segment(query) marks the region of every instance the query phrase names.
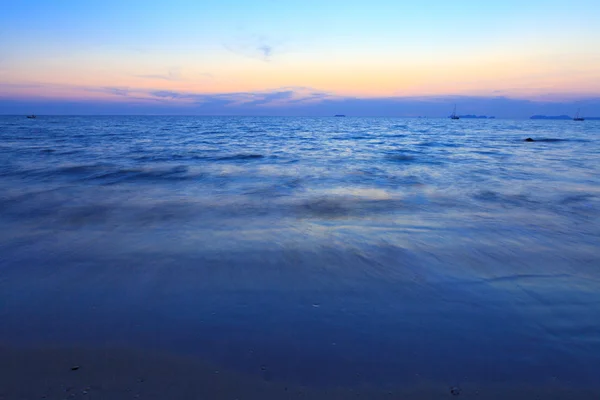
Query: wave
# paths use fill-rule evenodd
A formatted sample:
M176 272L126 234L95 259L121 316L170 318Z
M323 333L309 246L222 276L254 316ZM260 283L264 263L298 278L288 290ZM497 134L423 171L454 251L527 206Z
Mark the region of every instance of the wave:
M58 156L71 155L83 152L80 150L60 150L54 149L48 148L50 149L43 149L39 151L40 153L45 154Z
M90 180L97 181L102 181L108 184L112 184L130 181L176 181L197 179L203 176L202 174L190 174L188 166L177 166L165 169L155 168L139 168L119 169L90 177Z
M472 198L477 201L487 203L494 203L505 207L507 206L529 208L538 208L543 205L538 201L525 194L506 194L491 190L483 190L474 194ZM549 207L549 204L545 205Z
M114 184L129 181L146 181L150 180L161 181L175 181L197 179L204 177L203 173L190 173L190 167L182 165L167 167L123 167L106 164L82 164L78 165L61 166L57 168L40 170L35 168L29 169L21 169L17 168L0 175L6 175L41 178L47 180L93 182L103 184Z
M80 225L117 224L136 226L145 226L149 224L169 222L177 223L182 222L217 220L274 216L298 219L324 219L365 218L377 214L383 214L396 211L408 207L398 198L369 192L356 195L334 194L299 197L292 193L301 188L302 182L288 181L285 187L275 185L256 192L218 198L212 197L174 198L167 195L163 198L153 198L137 197L127 192L114 191L106 186L87 193L78 189L78 196L73 196L73 192L69 190L48 191L26 194L0 197L0 205L4 211L4 217L20 220L34 220L39 223L51 223L57 226ZM161 172L155 171L142 172L127 170L99 176L94 179L105 180L109 183L131 179L173 179L178 170Z
M331 140L357 140L372 139L375 137L371 136L357 135L359 136L337 136L331 137Z
M80 164L78 165L72 165L62 166L57 168L53 170L48 170L48 174L52 175L56 174L59 175L69 175L90 174L94 173L101 172L112 166L101 164Z
M561 204L569 204L585 202L591 201L596 199L598 196L591 194L577 194L575 195L567 196L562 199Z
M445 143L441 142L437 142L425 141L426 142L422 142L418 143L418 146L425 147L446 147L455 148L463 146L455 143L451 143L447 142Z
M165 162L178 161L192 161L196 160L207 161L225 161L248 160L262 159L266 157L260 154L246 154L242 153L240 154L224 155L218 156L214 155L191 153L174 153L172 154L146 154L139 156L132 157L133 160L140 161Z
M398 154L394 155L390 155L386 156L387 159L391 161L400 162L412 162L416 160L416 157L404 154Z
M417 163L421 164L436 165L444 163L440 158L440 154L427 154L422 151L418 150L412 150L408 148L398 149L397 152L389 152L385 154L384 158L388 161L395 163Z
M260 154L234 154L236 155L223 156L214 158L214 160L221 161L225 161L246 160L260 159L264 158L264 156Z
M249 133L267 133L268 131L264 129L252 128L248 128L244 130L246 131L244 132Z
M374 214L386 213L405 208L406 205L401 201L397 199L366 199L353 197L337 196L329 196L331 197L314 198L291 205L293 212L297 217L304 218L313 218L334 219L358 217L367 217Z

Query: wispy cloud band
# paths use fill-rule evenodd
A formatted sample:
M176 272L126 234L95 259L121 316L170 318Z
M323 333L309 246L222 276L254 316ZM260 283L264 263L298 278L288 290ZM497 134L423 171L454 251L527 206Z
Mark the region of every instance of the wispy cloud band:
M264 91L221 93L203 93L153 89L144 89L124 87L83 87L30 83L26 84L0 84L0 114L10 114L22 112L50 113L71 114L75 112L86 114L104 113L119 114L143 114L148 113L218 115L308 115L321 116L339 114L362 116L447 116L453 105L457 103L460 113L513 118L525 118L534 114L571 114L578 108L584 110L586 115L600 115L600 96L581 96L577 97L556 95L538 99L519 99L503 96L499 93L495 96L451 96L387 97L367 98L342 96L308 87L283 87Z

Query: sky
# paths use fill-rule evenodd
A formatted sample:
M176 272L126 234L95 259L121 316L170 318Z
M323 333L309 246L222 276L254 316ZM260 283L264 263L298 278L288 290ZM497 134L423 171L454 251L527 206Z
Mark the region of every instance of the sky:
M595 0L462 1L340 0L193 0L148 1L132 0L0 0L0 114L24 113L89 114L161 114L326 115L333 113L380 115L447 115L457 103L460 114L485 113L502 117L526 117L528 113L550 112L571 115L578 106L588 114L600 115L600 8Z

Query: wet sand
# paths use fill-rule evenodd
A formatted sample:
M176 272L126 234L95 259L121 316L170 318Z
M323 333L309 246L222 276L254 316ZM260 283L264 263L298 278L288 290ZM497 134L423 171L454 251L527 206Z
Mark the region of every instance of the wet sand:
M597 399L600 395L599 389L566 387L561 385L540 387L514 386L480 386L471 382L451 388L443 383L427 382L418 382L389 390L374 389L369 387L341 388L305 387L283 382L270 382L265 377L267 368L260 374L250 375L221 370L195 359L165 353L141 352L128 349L52 348L23 349L0 347L0 400L48 399L104 399L108 400L137 399L169 400L174 399L241 400L298 399L443 399L447 398L499 400L504 399Z

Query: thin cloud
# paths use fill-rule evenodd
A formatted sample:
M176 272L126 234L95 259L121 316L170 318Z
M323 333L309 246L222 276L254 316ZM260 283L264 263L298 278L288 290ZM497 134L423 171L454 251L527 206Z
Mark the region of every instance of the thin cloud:
M304 102L313 102L333 98L332 95L322 92L316 92L312 89L305 88L301 89L284 87L278 89L256 92L242 92L210 94L182 92L162 90L151 91L147 94L156 99L184 102L193 102L199 105L217 103L223 106L230 107L279 107Z
M15 83L17 84L9 83L0 83L0 88L13 89L22 89L35 88L39 88L45 86L45 85L38 83Z
M260 53L261 52L264 58L267 59L270 57L273 51L273 50L272 46L268 45L262 45L257 48L257 49Z
M222 44L224 48L232 53L248 58L257 59L266 62L270 62L275 53L276 47L273 43L264 36L250 35L245 35L227 43Z
M140 114L149 113L211 115L248 115L329 116L342 113L351 116L413 116L446 117L456 103L459 113L492 116L500 118L526 118L535 114L555 115L568 114L580 107L584 107L588 116L600 116L600 95L593 98L583 96L576 99L564 98L561 102L554 99L537 100L500 96L438 96L366 98L341 96L307 87L283 87L265 91L224 93L199 93L156 89L152 90L121 87L89 87L47 84L0 84L0 114L28 112L32 108L39 113L56 113L61 114L77 112L85 114L104 113L119 113ZM88 92L108 94L102 98L91 98Z
M181 68L177 67L168 70L167 74L162 74L134 75L139 78L150 79L155 79L171 81L179 81L183 80L182 77Z
M126 97L130 95L130 91L129 89L117 88L113 88L109 87L107 88L103 88L105 89L107 93L109 93L113 94L117 96L126 96Z
M85 92L102 93L108 94L121 97L129 97L132 92L129 88L109 87L103 87L95 88L85 87L81 88L73 87L69 89L79 89L85 91Z
M188 94L176 92L174 91L161 90L159 91L151 91L149 94L152 96L160 98L175 99L179 99L188 98Z

